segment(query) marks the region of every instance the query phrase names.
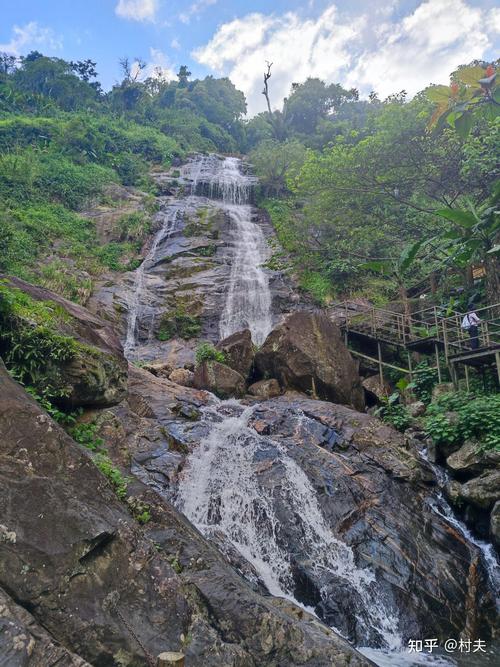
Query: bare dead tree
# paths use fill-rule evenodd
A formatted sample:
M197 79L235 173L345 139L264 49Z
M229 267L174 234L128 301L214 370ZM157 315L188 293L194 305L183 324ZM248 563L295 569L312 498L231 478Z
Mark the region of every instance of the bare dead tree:
M266 99L268 110L270 117L271 123L273 118L273 117L269 94L268 82L271 77L271 70L273 63L266 61L267 67L267 72L264 72L264 88L262 92Z

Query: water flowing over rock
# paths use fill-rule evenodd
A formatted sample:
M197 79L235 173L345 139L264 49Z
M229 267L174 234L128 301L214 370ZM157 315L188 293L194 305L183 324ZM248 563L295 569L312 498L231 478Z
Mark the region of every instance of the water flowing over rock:
M370 417L339 406L310 400L282 397L256 407L229 402L204 409L204 420L213 419L213 426L190 456L180 479L177 504L186 516L208 537L230 553L234 550L249 562L272 594L301 602L358 645L402 650L408 637L456 633L464 628L469 591L464 586L472 562L479 561L479 587L474 594L474 605L483 604L483 619L478 621L486 634L495 613L481 550L450 526L445 517L435 513L432 491L424 484L418 457L407 450L401 436Z
M194 362L195 339L216 341L246 328L250 329L253 342L260 345L281 313L272 312L273 292L277 295L281 310L288 298L292 308L292 287L279 272L263 268L270 252L266 238L273 234L270 225L251 204L255 178L247 174L245 166L239 159L197 155L181 168L176 187L169 188L170 194L158 198L160 209L155 218L156 233L144 251L144 260L136 271L128 274L116 285L104 284L88 305L97 312L103 313L122 331L126 356L130 359L165 359L174 367ZM160 187L169 181L166 174L156 174L155 178Z
M233 571L227 561L167 502L135 480L135 493L142 494L153 516L145 529L135 522L86 453L10 378L0 363L0 505L2 509L0 534L0 645L5 665L40 667L54 664L72 667L155 664L157 655L167 649L184 652L187 665L213 667L224 665L305 665L312 667L368 667L369 663L345 642L298 607L262 596ZM164 392L157 402L164 404L167 393L175 403L175 384L150 375Z

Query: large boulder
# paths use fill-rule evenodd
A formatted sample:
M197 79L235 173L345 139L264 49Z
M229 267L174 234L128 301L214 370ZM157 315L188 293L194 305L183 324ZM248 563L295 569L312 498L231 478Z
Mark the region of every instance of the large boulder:
M240 397L244 395L245 391L245 381L241 374L226 365L216 361L210 360L203 362L196 367L193 378L193 386L198 389L202 389L210 391L220 398Z
M248 393L259 398L264 399L268 399L273 398L279 396L281 392L279 384L277 380L273 378L266 380L262 380L252 384L248 389Z
M253 365L254 355L254 347L252 341L250 329L246 329L235 333L224 339L218 343L217 348L225 354L225 363L231 368L239 373L245 380L249 376Z
M0 559L0 653L9 667L43 667L57 664L63 667L103 667L117 664L135 667L154 661L157 655L167 650L186 654L186 664L213 667L220 665L290 665L367 667L371 664L328 628L294 605L263 597L232 570L228 563L168 502L136 480L132 484L147 502L151 517L143 528L135 521L87 454L15 383L0 363L0 500L1 514ZM147 385L150 378L166 394L154 397L149 415L176 401L179 394L195 401L204 399L200 394L138 370L137 377ZM112 409L124 411L124 402ZM2 591L9 592L4 601Z
M21 290L33 300L55 304L63 315L57 325L57 334L72 337L76 342L75 352L71 359L58 364L58 372L61 385L65 387L65 396L59 400L70 408L85 406L109 406L118 403L125 398L127 390L127 379L128 367L119 339L109 326L82 306L72 302L49 290L36 286L14 277L8 277L8 283L13 287Z
M461 492L462 499L484 510L488 510L492 508L497 501L500 500L500 468L486 471L479 476L471 479L462 485Z
M367 396L367 399L372 403L377 403L388 397L392 391L390 384L387 382L381 383L380 377L378 374L369 376L363 379L362 384L364 390Z
M261 377L276 377L284 389L289 388L308 393L321 399L352 406L360 410L364 409L364 398L357 364L352 358L341 337L340 329L324 315L298 311L290 316L272 331L255 357L255 364Z
M456 477L467 478L479 475L488 469L494 469L500 467L500 451L482 451L481 444L472 440L468 440L462 445L459 450L451 454L446 461L447 466L451 469Z

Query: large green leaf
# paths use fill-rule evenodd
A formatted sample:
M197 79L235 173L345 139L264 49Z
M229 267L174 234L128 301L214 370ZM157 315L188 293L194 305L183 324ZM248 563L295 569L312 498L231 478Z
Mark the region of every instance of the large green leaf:
M422 245L426 243L429 239L422 239L406 247L402 252L399 259L399 269L402 274L410 267Z
M389 263L384 261L378 261L374 260L361 264L360 267L362 269L369 270L379 272L385 274L391 273L391 267Z
M466 85L479 86L479 80L483 78L485 74L486 70L479 66L473 66L471 67L467 67L459 70L456 74L457 79L462 83Z
M455 209L441 209L436 211L436 214L449 220L463 227L468 229L474 226L478 221L476 217L471 212Z
M457 132L462 139L466 139L469 134L473 124L473 117L471 113L466 112L459 116L455 118L454 126Z
M426 89L425 92L429 100L438 104L446 102L450 99L450 89L448 86L440 85L434 85L436 86L431 86Z

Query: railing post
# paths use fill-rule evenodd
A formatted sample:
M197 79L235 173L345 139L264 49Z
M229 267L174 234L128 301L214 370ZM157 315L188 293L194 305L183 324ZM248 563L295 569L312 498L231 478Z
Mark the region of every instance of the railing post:
M440 364L438 343L436 342L434 343L435 353L436 363L438 375L438 381L441 385L442 380Z
M382 358L381 345L379 341L377 341L378 359L379 369L380 385L382 390L384 385L383 367L382 362Z

